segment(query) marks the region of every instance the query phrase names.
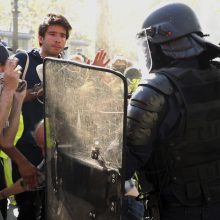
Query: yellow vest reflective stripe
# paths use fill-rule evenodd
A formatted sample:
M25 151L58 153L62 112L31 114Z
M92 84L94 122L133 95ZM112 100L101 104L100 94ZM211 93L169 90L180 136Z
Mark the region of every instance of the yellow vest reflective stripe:
M128 93L132 93L136 90L141 79L139 78L135 79L132 79L128 87Z
M12 178L12 174L11 161L9 157L2 151L0 151L0 157L3 158L4 171L5 175L5 179L7 186L11 186L13 183ZM14 141L14 145L16 144L18 140L21 136L23 132L24 129L23 118L22 114L20 114L19 125L18 130L16 134L15 140Z

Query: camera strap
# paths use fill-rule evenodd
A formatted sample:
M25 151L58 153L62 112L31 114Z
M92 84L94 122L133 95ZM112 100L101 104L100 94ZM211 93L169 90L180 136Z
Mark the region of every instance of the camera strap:
M27 70L29 66L29 56L27 52L25 52L27 57L25 67L21 78L23 79L21 80L24 80L26 76Z

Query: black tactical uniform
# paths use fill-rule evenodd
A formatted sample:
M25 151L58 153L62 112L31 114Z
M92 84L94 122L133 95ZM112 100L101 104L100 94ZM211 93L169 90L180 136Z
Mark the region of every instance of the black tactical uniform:
M134 169L139 170L147 182L153 184L153 190L149 194L149 198L154 198L153 203L157 203L160 213L153 215L165 219L194 219L220 219L220 123L220 64L212 59L220 56L220 48L204 40L201 28L195 14L188 6L178 3L173 3L162 7L152 12L145 20L141 31L138 36L142 42L143 56L147 64L148 70L151 69L150 73L141 83L131 99L128 109L128 129L127 134L128 158L127 180L133 173ZM152 65L147 58L150 53L152 57ZM154 207L153 211L158 209Z

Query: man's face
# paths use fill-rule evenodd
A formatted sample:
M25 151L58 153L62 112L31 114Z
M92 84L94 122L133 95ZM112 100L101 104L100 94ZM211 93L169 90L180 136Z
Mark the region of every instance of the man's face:
M64 48L66 43L66 32L65 28L59 25L52 25L54 26L49 26L46 32L44 37L40 36L39 37L39 42L41 45L41 55L43 58L47 56L53 57L57 57L61 52Z

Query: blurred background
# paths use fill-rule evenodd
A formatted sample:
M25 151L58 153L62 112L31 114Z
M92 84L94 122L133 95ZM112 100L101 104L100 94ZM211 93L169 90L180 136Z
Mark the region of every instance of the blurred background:
M39 24L47 13L52 12L63 14L71 23L73 30L67 44L68 48L67 53L72 55L76 52L81 52L89 57L93 56L98 49L102 48L106 50L111 58L116 55L122 55L133 61L137 60L136 53L136 46L135 35L140 30L142 22L150 10L159 4L162 4L175 1L147 0L61 0L0 0L0 38L6 42L15 52L18 48L27 50L38 46L37 37L37 29ZM186 3L196 11L202 26L204 34L210 34L209 40L217 44L220 42L220 0L179 0L178 2Z

